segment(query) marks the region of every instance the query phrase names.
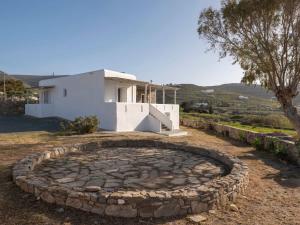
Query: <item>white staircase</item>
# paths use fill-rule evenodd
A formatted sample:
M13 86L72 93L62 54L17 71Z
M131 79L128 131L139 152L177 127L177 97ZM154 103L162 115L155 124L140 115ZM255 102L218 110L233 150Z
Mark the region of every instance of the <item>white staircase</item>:
M159 121L160 121L161 125L161 130L168 131L172 131L174 130L173 125L173 123L168 116L163 113L156 108L152 105L150 103L149 108L149 114L155 118Z

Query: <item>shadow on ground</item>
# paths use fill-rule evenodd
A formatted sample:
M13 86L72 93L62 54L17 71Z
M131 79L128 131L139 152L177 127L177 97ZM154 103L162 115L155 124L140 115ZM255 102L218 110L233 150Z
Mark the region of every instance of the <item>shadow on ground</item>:
M263 161L267 165L279 171L276 174L270 173L262 178L264 179L271 179L275 181L279 184L285 187L290 188L296 188L300 187L300 167L286 162L286 161L281 160L270 152L264 151L260 151L253 148L253 150L247 152L242 155L237 156L242 160L258 160ZM246 144L221 135L219 135L211 131L205 131L206 134L213 135L226 141L235 146L240 147L250 147Z
M124 225L137 224L135 225L158 224L162 224L173 221L181 218L155 219L137 219L139 218L130 219L107 217L102 217L98 215L70 208L64 208L60 206L51 205L38 200L32 195L21 191L13 182L11 176L11 172L12 166L0 166L0 212L1 224L20 224L24 225L35 224L47 224L92 225L105 224ZM10 223L11 218L13 218L13 223Z
M57 118L44 118L42 119L25 116L0 116L0 134L3 133L23 132L34 131L41 131L54 132L58 131L60 127L59 125L62 120L61 120Z
M278 171L277 173L270 173L263 177L263 179L271 179L275 181L279 184L285 187L291 188L295 188L300 187L300 167L295 165L289 164L281 160L269 152L260 151L256 150L253 150L239 157L240 159L257 160L261 160L267 165L272 167Z

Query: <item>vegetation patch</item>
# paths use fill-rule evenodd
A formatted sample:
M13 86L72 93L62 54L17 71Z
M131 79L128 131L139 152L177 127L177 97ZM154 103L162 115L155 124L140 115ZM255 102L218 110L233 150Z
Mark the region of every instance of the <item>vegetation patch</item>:
M88 116L86 117L78 117L73 121L67 121L63 122L59 125L61 125L62 134L66 135L77 134L87 134L96 132L98 128L100 122L97 116Z
M257 150L263 150L264 148L263 142L262 142L261 138L256 137L252 143L252 144L256 149Z
M239 128L250 131L254 131L255 132L267 134L268 133L282 133L288 135L293 136L293 137L297 135L296 132L296 131L288 129L281 129L265 127L261 126L245 125L242 124L238 122L226 122L222 121L221 124L228 125L234 127Z

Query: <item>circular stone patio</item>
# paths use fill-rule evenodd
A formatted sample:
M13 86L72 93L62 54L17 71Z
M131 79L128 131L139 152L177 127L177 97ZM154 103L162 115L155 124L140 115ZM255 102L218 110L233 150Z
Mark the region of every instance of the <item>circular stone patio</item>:
M46 178L47 182L65 187L72 188L77 187L87 189L99 187L103 190L109 192L124 190L138 191L141 190L161 190L166 191L171 190L175 190L205 183L224 175L226 170L224 165L213 159L199 155L182 151L176 151L167 149L147 148L100 148L87 151L81 151L74 153L68 153L62 157L47 160L35 168L33 172L35 177Z
M30 155L16 164L13 170L13 177L17 184L25 191L33 193L36 197L48 202L72 207L102 215L125 217L162 217L197 213L224 206L230 201L234 201L237 195L243 192L248 182L248 169L242 162L235 158L219 152L196 147L149 140L125 141L119 141L101 142L60 147L47 152Z

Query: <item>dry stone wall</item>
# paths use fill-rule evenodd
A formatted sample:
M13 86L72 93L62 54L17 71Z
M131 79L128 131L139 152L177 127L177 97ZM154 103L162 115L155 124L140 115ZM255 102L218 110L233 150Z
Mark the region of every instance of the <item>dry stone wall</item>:
M253 145L258 148L273 152L281 156L286 160L292 163L296 164L300 166L300 152L298 148L293 141L283 140L277 137L269 136L265 134L260 133L246 130L226 125L218 124L219 123L209 122L205 123L201 121L196 121L184 119L180 121L181 125L193 128L200 129L211 130L226 137L232 138L232 139L241 141L245 143Z
M68 206L101 215L120 217L167 217L179 215L193 214L207 211L211 209L223 207L236 200L237 196L245 191L249 180L248 169L246 165L236 158L212 149L205 149L194 146L190 146L183 144L175 144L161 141L143 140L122 140L120 141L109 141L95 142L87 144L80 144L57 147L52 150L41 153L37 153L27 156L16 164L13 169L13 178L15 182L23 191L33 193L37 198L47 202L65 206ZM44 177L36 177L31 171L43 161L51 158L60 157L67 153L94 149L101 147L105 148L124 147L129 148L142 147L154 147L160 149L170 149L190 152L214 159L225 165L228 169L228 174L222 177L203 184L177 190L163 191L157 190L123 191L107 192L98 187L80 188L68 188L54 184L49 185Z

